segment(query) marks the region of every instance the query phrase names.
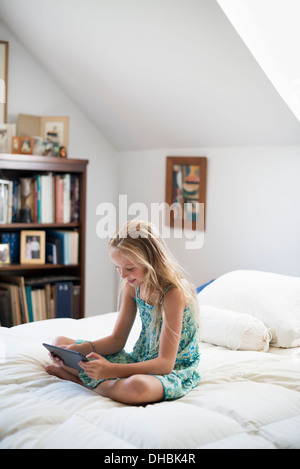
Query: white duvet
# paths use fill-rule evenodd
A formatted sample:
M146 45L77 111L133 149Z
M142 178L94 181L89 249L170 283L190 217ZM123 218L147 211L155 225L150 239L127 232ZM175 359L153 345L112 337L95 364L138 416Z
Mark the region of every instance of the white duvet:
M92 391L81 386L49 375L43 369L50 360L41 342L51 342L54 336L61 335L92 340L110 333L116 318L116 312L104 315L79 320L61 319L42 321L6 329L0 327L0 448L58 448L155 449L254 448L300 448L300 348L283 349L270 347L268 352L258 351L238 351L201 342L201 359L199 369L202 379L200 385L185 397L178 400L137 407L123 405L97 395ZM139 321L136 322L127 348L128 352L139 334Z

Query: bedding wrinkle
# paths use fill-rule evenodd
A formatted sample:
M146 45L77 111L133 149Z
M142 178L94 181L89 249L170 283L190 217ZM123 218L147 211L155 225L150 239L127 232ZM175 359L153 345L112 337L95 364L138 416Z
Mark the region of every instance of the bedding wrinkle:
M51 359L42 344L58 336L80 337L84 340L96 340L99 331L105 335L111 334L118 316L117 312L76 320L68 319L48 320L25 324L8 329L0 327L0 338L3 352L0 365L0 449L28 448L47 449L102 449L106 451L132 451L140 449L194 451L201 449L300 449L300 347L287 347L297 336L299 309L295 311L299 300L299 279L262 273L238 271L215 280L199 293L200 306L203 312L202 339L193 350L196 357L201 354L201 361L194 360L195 371L201 375L201 382L179 399L162 401L151 405L129 406L98 395L86 387L48 375L44 369ZM125 357L136 358L133 351L140 338L144 322L151 310L141 304L141 314L137 316L126 344ZM185 346L195 339L192 332L186 342L182 342L183 358L189 360ZM236 315L245 316L241 322L228 326ZM275 334L265 350L269 336L264 336L266 330ZM240 310L234 311L238 294ZM242 329L244 334L236 340Z
M204 343L198 344L201 351L201 384L177 401L164 401L158 404L137 407L125 406L91 392L86 388L48 375L43 367L50 360L47 352L41 344L46 338L49 342L49 324L52 329L53 337L63 334L67 328L76 338L79 334L88 340L93 330L111 331L118 313L110 314L83 320L52 322L42 321L33 328L30 336L28 324L26 339L21 325L6 332L0 338L10 344L5 363L0 365L0 448L129 448L180 448L184 449L205 448L295 448L300 446L299 428L300 404L299 390L300 386L299 366L296 360L292 360L294 349L280 349L271 347L268 352L236 351ZM127 347L133 348L139 337L141 323L137 320ZM19 332L22 339L22 346L17 348Z

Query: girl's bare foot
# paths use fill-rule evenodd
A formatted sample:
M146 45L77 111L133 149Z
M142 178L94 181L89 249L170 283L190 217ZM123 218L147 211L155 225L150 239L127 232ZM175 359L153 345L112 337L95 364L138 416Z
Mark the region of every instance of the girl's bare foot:
M68 371L61 367L53 365L46 365L45 370L48 374L56 376L62 379L74 382L78 384L83 384L81 380L76 376L68 372Z

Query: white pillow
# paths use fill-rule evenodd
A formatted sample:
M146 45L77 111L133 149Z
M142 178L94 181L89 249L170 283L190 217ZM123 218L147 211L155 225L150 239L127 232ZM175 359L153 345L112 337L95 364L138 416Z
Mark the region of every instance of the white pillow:
M271 330L272 338L270 345L281 347L293 347L300 346L300 278L270 273L254 271L242 271L233 271L221 276L201 291L198 295L198 301L200 306L207 305L223 309L228 309L233 311L250 315L259 319Z
M200 307L201 341L225 347L234 350L243 350L262 351L266 352L269 348L269 343L272 336L269 329L258 319L246 314L241 314L233 311L217 308L205 305Z

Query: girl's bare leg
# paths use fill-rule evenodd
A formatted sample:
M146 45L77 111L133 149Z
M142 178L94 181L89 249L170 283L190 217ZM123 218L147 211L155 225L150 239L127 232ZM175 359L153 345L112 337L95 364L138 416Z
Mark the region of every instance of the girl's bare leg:
M62 379L70 381L84 386L83 382L81 381L79 377L74 374L67 371L66 367L62 367L54 365L48 365L44 368L48 374L56 376ZM76 372L78 370L76 370L71 369Z
M134 375L128 378L116 380L107 380L99 384L94 390L97 393L105 397L108 397L115 401L129 405L144 405L150 403L159 402L164 399L164 389L162 384L156 377L148 375Z
M159 402L164 400L164 389L162 384L156 377L149 375L134 375L128 378L122 379L115 379L106 380L99 384L94 390L98 394L104 397L108 397L115 401L129 405L144 405L150 403ZM63 379L71 381L85 386L80 379L78 370L61 365L59 366L51 365L47 365L46 370L49 374L57 376ZM76 344L75 340L63 336L55 338L52 344L58 346Z

